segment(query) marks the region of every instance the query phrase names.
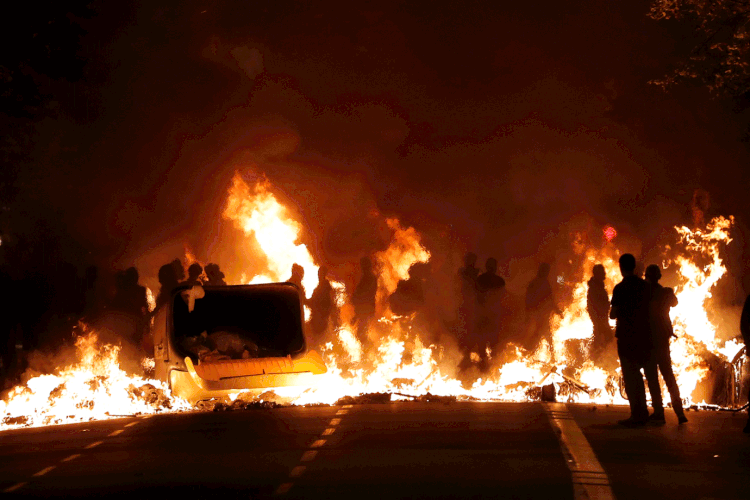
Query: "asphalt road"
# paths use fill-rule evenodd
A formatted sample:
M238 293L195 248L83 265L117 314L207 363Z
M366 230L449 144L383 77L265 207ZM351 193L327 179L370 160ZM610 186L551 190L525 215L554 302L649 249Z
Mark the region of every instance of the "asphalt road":
M569 404L553 407L538 403L393 403L339 407L286 408L158 415L61 426L0 432L0 489L5 497L90 497L149 498L153 495L168 495L172 498L359 498L518 498L561 499L581 497L581 474L594 474L580 463L580 447L591 449L603 470L594 484L606 484L612 498L749 499L747 484L750 477L750 436L741 432L748 415L719 412L688 412L689 423L680 427L670 411L667 426L634 429L622 428L615 421L626 416L627 408ZM585 438L577 441L572 430L581 429ZM553 419L562 422L562 433Z

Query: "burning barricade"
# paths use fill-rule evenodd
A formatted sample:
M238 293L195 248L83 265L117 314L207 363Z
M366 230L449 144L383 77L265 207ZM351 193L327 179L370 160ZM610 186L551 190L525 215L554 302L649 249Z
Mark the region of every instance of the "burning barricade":
M262 177L249 185L238 173L233 180L224 214L242 234L256 262L254 271L226 279L235 286L203 286L198 294L179 288L153 318L154 380L129 378L116 365L117 348L96 345L96 340L81 341L82 361L52 377L43 375L14 390L2 404L4 425L41 425L128 414L187 409L196 403L202 409L268 408L280 403L297 405L400 401L522 401L557 400L588 403L625 404L625 400L613 338L596 339L588 305L589 276L595 265L601 265L603 287L609 295L619 279L617 231L609 225L602 232L600 245L587 244L585 238L573 238L568 268L554 280L560 292L556 314L549 315L549 329L532 345L523 345L524 322L516 318L502 316L503 337L464 349L458 330L471 330L471 322L451 316L430 298L456 292L450 287L436 287L430 276L442 267L444 276L455 275L446 258L430 269L432 254L414 227L404 227L397 218L382 219L391 242L362 259L359 283L328 270L321 273L313 255L300 241L304 228L274 196L270 183ZM730 243L731 218L718 217L702 229L676 228L677 243L663 264L676 270L678 306L670 312L678 339L672 341L672 357L680 391L689 407L697 397L728 406L739 404L743 345L730 339L732 332L721 332L711 319L711 293L726 272L721 256L723 247ZM309 310L321 301L309 301L322 278L328 281L325 321ZM492 303L505 309L515 307L511 292ZM613 324L605 319L599 331L611 336ZM83 386L91 391L88 396L67 397ZM75 407L50 411L64 400ZM304 321L315 318L315 328L303 330Z

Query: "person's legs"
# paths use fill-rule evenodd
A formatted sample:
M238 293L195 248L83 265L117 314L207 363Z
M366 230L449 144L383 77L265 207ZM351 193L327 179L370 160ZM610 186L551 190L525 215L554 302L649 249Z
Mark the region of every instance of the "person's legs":
M631 420L638 422L645 422L648 418L648 413L645 392L645 387L640 370L641 365L636 354L633 349L618 342L618 351L620 358L624 384L631 410Z
M647 380L649 391L652 401L653 413L651 417L654 420L664 420L664 414L663 401L661 391L661 386L659 382L658 371L658 360L656 352L652 349L645 360L644 367L644 372Z
M666 386L669 392L673 408L678 418L678 423L683 423L687 422L683 407L678 385L673 371L669 346L668 345L656 349L657 362Z

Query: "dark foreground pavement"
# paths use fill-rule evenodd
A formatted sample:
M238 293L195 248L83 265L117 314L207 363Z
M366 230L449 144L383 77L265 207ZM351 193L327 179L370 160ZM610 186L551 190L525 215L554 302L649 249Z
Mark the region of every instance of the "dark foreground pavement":
M510 498L567 499L575 495L568 451L563 452L556 428L548 415L550 408L538 403L394 403L343 407L286 408L224 412L160 415L148 418L126 418L102 422L0 432L0 489L5 497L105 497L134 498L162 495L202 498L221 495L231 498ZM679 428L672 413L666 426L635 429L619 428L614 422L626 415L626 408L567 405L567 414L579 427L608 477L615 498L749 499L750 493L744 488L750 476L750 436L742 434L746 414L689 412L690 423Z

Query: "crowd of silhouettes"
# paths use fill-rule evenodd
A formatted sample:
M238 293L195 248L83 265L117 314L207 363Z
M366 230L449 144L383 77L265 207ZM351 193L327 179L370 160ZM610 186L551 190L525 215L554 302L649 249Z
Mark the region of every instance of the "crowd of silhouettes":
M145 286L141 285L139 271L134 266L120 271L102 273L96 266L90 266L81 271L71 263L60 263L19 277L8 268L0 269L0 286L5 291L0 307L0 379L5 383L13 383L26 367L26 357L29 352L40 349L52 352L72 340L81 323L95 330L109 330L122 340L139 347L148 335L153 313ZM173 290L180 285L200 285L214 286L226 284L225 277L217 264L208 264L204 270L198 263L189 266L187 276L179 258L159 268L158 277L160 288L154 302L157 309L167 303Z

